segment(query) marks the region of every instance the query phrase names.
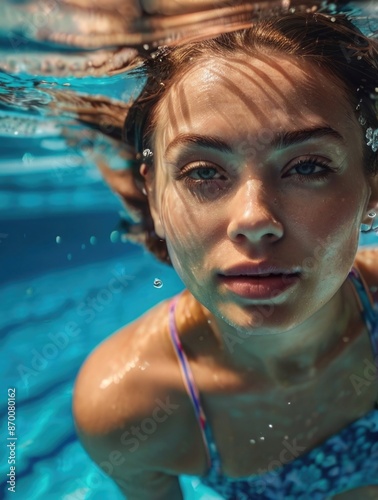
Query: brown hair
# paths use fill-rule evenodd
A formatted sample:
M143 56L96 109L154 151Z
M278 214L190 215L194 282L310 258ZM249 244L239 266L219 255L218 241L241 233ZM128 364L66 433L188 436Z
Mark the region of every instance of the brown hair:
M237 52L250 54L254 51L282 52L288 55L299 56L311 61L326 71L340 82L351 104L362 116L361 125L365 132L368 127L378 128L378 43L364 35L343 15L330 16L316 13L304 13L302 14L286 14L280 17L264 18L246 29L220 35L215 38L171 48L164 48L145 63L139 73L148 79L140 95L132 105L126 117L124 129L124 140L134 159L131 165L131 170L134 182L139 186L142 181L139 172L140 165L146 161L142 151L152 149L151 140L153 131L156 124L157 107L163 97L184 72L191 68L204 56L223 56ZM146 197L144 203L138 202L138 209L142 219L137 228L128 225L124 228L128 232L138 232L138 239L162 261L170 263L166 245L155 233ZM366 145L364 163L367 175L376 175L378 171L378 154ZM127 204L132 206L132 200L125 200Z

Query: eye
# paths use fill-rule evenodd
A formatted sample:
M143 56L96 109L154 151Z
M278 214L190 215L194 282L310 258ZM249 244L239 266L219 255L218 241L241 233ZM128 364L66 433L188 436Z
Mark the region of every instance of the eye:
M214 179L218 172L217 171L214 167L206 166L202 166L204 167L198 167L194 168L189 171L188 175L191 179L202 180L209 180Z
M227 180L227 178L220 169L210 164L202 163L196 163L198 164L183 167L176 178L178 180L182 180L186 183L190 185L195 185L200 186L204 184Z
M181 181L183 186L197 199L204 202L217 199L227 193L231 183L230 175L224 169L218 165L206 162L198 162L186 165L179 170L175 175L176 180Z
M310 182L316 180L321 180L327 178L330 174L334 172L325 161L319 158L315 157L308 157L310 158L303 159L297 162L285 175L285 177L292 177L293 175L303 182ZM292 175L288 175L288 173L294 171L296 172Z

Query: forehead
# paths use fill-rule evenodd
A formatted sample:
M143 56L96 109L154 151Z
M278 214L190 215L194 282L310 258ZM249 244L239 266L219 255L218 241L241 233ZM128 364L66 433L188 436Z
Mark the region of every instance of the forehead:
M162 101L157 111L155 136L161 145L170 141L178 134L192 132L218 135L237 136L240 140L240 134L257 132L266 129L272 132L287 129L294 129L326 122L335 127L349 127L351 133L358 131L358 123L341 84L333 77L313 63L292 56L263 54L251 56L244 54L236 54L229 57L213 57L197 61L196 65L190 68L176 81Z

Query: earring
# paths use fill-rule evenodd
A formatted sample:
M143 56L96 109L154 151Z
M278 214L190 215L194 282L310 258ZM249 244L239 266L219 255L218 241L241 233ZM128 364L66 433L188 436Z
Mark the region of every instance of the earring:
M369 224L362 224L361 227L361 232L367 234L365 233L370 233L375 232L378 236L378 225L375 225L375 219L377 215L375 211L371 210L368 214L368 216L371 220L371 223Z

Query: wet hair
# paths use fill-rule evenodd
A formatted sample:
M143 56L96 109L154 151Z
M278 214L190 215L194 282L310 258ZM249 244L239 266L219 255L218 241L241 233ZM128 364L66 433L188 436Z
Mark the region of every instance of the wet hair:
M378 129L378 42L366 36L343 14L333 16L317 13L295 13L261 19L246 29L219 35L211 39L169 48L163 48L145 63L141 71L147 79L142 91L129 110L125 122L123 136L127 147L133 156L131 167L133 179L138 186L142 180L138 170L141 164L149 161L142 153L153 149L152 139L157 120L159 103L183 74L205 57L216 56L229 56L237 52L250 55L265 53L281 53L298 57L317 65L328 73L340 85L359 118L361 125L361 132L365 135L367 128ZM166 243L154 233L153 224L146 197L145 205L141 208L140 201L138 206L142 219L138 227L139 234L138 239L160 260L170 264ZM378 174L378 152L374 152L371 147L366 146L363 160L367 176ZM154 168L152 159L150 168Z

